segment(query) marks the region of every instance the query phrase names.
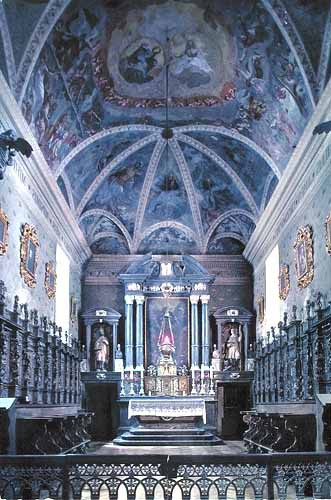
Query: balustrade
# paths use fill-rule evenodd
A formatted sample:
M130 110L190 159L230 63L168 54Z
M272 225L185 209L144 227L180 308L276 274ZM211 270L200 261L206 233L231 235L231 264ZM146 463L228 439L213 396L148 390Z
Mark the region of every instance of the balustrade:
M321 302L317 299L317 308L313 302L308 302L306 306L306 320L298 320L296 307L294 305L290 322L286 313L283 321L278 324L278 333L272 328L265 338L261 338L256 345L256 351L254 397L255 404L272 403L288 401L302 401L315 399L317 393L329 393L331 389L331 306L322 309Z
M62 333L61 329L44 317L40 317L36 310L29 311L27 304L19 305L19 296L15 296L12 312L6 306L5 284L0 280L0 397L16 397L23 402L30 402L36 404L80 404L80 348L77 340L72 340L71 345L68 344L68 335Z
M122 455L104 455L29 457L0 457L0 498L23 499L31 498L74 499L91 498L95 500L105 498L116 499L127 498L131 500L142 498L149 500L160 498L168 499L175 498L191 499L200 498L205 500L235 498L242 500L246 498L258 500L278 498L282 500L291 500L309 498L330 499L331 477L331 454L317 454L309 453L301 454L192 456L142 455L136 454L132 456Z

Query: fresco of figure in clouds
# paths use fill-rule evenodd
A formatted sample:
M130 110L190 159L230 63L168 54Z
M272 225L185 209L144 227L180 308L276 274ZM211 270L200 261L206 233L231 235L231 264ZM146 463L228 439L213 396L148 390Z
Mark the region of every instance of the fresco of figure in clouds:
M128 47L125 50L121 55L119 63L119 71L122 77L128 82L142 84L153 80L161 71L164 64L164 56L162 47L155 41L147 38L143 38L136 41Z
M190 88L198 87L206 84L210 82L213 72L213 70L208 62L208 41L203 40L201 34L180 33L172 38L170 44L170 52L171 56L170 61L170 70L172 74L178 78L181 82L186 84Z

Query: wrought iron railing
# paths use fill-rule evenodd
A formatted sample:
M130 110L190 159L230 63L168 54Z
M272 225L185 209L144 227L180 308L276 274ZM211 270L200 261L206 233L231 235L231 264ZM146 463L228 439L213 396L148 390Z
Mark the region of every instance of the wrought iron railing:
M305 313L305 319L298 319L296 307L294 305L290 321L285 313L284 322L280 322L277 331L273 328L267 334L266 338L260 339L256 345L256 355L254 389L255 404L294 401L314 400L317 393L331 393L331 305L323 309L319 299L316 304L307 302Z
M252 455L208 455L192 456L142 455L136 454L131 456L125 455L25 456L0 456L0 494L2 499L38 499L42 498L68 500L88 499L95 500L119 500L196 499L206 500L217 499L293 500L298 499L331 499L331 453L315 454L317 453Z

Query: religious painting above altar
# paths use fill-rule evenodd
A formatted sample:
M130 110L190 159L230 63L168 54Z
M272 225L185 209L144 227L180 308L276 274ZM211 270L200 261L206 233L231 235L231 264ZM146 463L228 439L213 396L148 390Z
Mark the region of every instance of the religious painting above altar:
M146 365L152 365L156 366L159 358L159 351L157 348L160 332L161 325L165 314L168 310L174 336L175 348L174 358L176 361L177 366L189 365L189 303L187 297L171 297L167 298L161 297L147 297L145 304L145 326L146 332L145 339Z

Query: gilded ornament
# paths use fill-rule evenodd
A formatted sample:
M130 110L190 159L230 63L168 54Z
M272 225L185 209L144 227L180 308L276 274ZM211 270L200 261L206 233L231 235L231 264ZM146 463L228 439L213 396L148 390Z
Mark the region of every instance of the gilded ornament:
M287 264L283 264L280 269L279 280L279 296L281 300L285 300L288 296L290 288L290 282L289 267Z
M51 262L47 262L45 266L45 287L48 298L51 299L55 297L56 293L56 282L57 276L55 271Z
M8 247L8 229L9 223L8 218L4 211L0 208L0 255L5 255L7 251Z
M313 233L311 226L308 225L304 227L301 227L298 231L296 240L294 244L295 258L295 264L297 279L297 283L299 288L305 288L312 282L314 275L313 245L313 241L312 237Z
M261 296L258 300L257 302L258 306L258 319L261 324L264 322L265 305L264 302L264 296Z
M36 286L36 271L38 259L37 250L39 246L39 243L36 229L31 225L25 223L22 227L21 245L20 252L20 273L26 285L32 288Z
M330 212L326 219L325 224L325 230L326 244L326 248L329 255L331 255L331 210Z

